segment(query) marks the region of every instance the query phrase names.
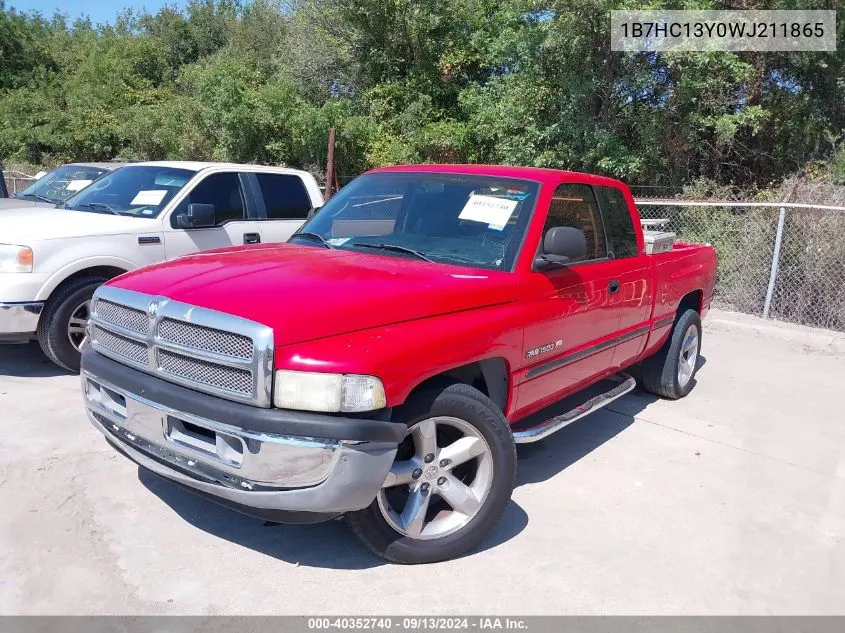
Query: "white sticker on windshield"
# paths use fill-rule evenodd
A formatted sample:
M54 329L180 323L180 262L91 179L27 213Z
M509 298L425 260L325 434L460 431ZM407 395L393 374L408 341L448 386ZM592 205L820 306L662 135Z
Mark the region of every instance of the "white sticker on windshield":
M45 171L40 171L33 177L35 181L41 178L47 174L47 172Z
M518 201L489 196L472 194L459 215L459 219L476 221L488 224L491 229L501 230L507 225L508 221L517 205Z
M339 246L344 244L352 238L349 237L343 237L339 238L331 238L327 240L326 241L330 244L335 246Z
M130 205L159 205L167 193L167 190L143 190L138 192L138 193L130 203Z
M70 180L66 186L66 191L78 191L84 188L93 182L91 179Z

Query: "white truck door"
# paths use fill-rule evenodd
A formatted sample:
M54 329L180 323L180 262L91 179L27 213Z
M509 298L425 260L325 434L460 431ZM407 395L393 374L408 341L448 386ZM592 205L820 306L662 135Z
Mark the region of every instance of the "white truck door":
M293 233L301 227L314 204L302 178L295 174L289 174L266 172L254 172L250 175L257 191L258 215L261 219L260 224L261 241L267 243L285 242Z
M260 221L249 219L248 199L242 180L246 176L237 172L216 172L208 175L196 184L164 221L165 243L165 251L168 259L200 251L260 241ZM184 229L179 228L176 219L178 214L187 210L187 206L192 203L212 204L215 208L215 226L207 228Z

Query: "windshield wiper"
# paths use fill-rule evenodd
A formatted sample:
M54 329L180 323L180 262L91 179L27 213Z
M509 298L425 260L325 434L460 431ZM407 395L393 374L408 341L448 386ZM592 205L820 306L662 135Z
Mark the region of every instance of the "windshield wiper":
M92 202L90 203L85 203L76 205L77 208L89 208L93 210L106 210L117 216L122 216L119 212L115 210L108 205L103 203Z
M61 201L52 199L37 193L30 193L26 194L21 194L28 197L32 197L38 200L52 204L57 204Z
M290 239L298 238L302 238L310 240L319 243L323 246L330 249L334 247L327 241L327 240L320 235L316 233L308 232L299 232L292 235Z
M380 250L389 251L413 255L417 258L428 262L435 263L434 261L419 251L409 248L397 245L381 243L376 244L368 243L354 243L354 242L347 245L363 248L368 248L376 250Z

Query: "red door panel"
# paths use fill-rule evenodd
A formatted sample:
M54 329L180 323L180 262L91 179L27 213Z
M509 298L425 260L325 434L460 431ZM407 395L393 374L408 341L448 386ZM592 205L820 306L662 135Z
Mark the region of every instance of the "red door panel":
M613 346L600 347L616 334L619 324L619 313L614 304L615 299L608 289L616 267L613 261L599 261L542 273L533 273L521 291L522 301L531 303L530 311L534 317L524 331L524 364L520 373L522 381L517 398L517 409L536 409L553 402L592 377L604 372L612 364Z
M646 342L653 297L653 274L648 256L640 255L636 257L614 260L617 267L614 277L620 281L620 289L614 305L619 314L618 334L625 339L616 346L612 362L612 367L625 367L637 358Z

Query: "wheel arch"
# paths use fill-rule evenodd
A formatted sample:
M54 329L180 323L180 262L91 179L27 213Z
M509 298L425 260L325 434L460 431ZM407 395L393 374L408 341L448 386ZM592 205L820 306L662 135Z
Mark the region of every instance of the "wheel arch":
M696 289L683 296L679 302L676 312L678 315L682 314L687 309L691 309L696 311L700 315L702 314L703 302L703 291L700 289Z
M62 269L51 276L44 284L40 290L36 301L47 301L55 292L59 288L71 281L88 275L100 275L110 279L131 270L136 267L132 262L118 258L99 258L90 260L84 260Z
M416 392L434 385L456 383L466 384L477 389L490 399L503 414L506 410L509 402L510 384L508 363L504 358L498 356L475 361L446 370L422 380L410 390L406 399L410 398Z

